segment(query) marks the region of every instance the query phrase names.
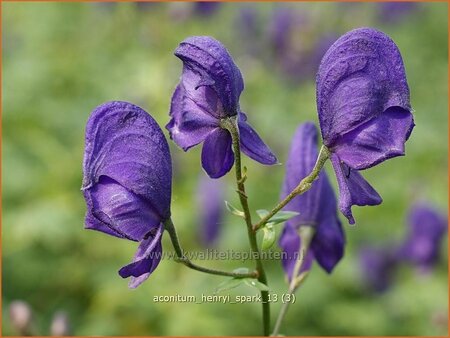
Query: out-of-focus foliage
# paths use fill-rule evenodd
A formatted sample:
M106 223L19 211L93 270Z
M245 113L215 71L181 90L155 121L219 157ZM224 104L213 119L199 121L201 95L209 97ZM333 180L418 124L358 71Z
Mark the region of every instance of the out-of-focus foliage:
M49 334L52 316L58 311L64 311L69 317L73 335L252 335L260 333L260 303L234 304L157 303L152 300L155 295L210 295L223 278L198 273L165 259L148 281L132 292L116 272L136 250L136 244L82 229L85 207L80 190L85 121L94 107L107 100L127 100L139 105L150 112L162 127L167 123L170 97L181 73L181 62L172 54L178 43L190 35L212 35L227 46L244 75L245 87L240 106L248 115L250 122L276 153L281 163L285 163L290 139L298 124L307 120L316 121L314 72L320 60L309 55L323 36L338 36L353 28L371 26L382 30L392 37L402 52L408 77L417 126L406 146L407 156L389 161L366 172L365 176L383 197L383 205L355 209L357 225L350 228L343 218L348 243L344 259L329 276L316 266L299 292L281 331L288 335L445 335L447 331L447 240L442 249L443 260L432 272L424 275L408 267L403 267L389 291L375 295L367 292L360 275L358 251L362 245L401 240L406 232L406 214L410 205L418 198L424 199L445 211L447 204L447 99L447 3L421 3L406 13L384 20L380 3L334 3L226 3L212 10L194 10L194 4L184 3L146 4L124 3L3 3L3 121L2 156L3 335L15 334L8 317L8 306L15 299L27 300L34 312L34 330L39 334ZM198 212L194 207L200 160L200 148L184 153L170 142L174 165L173 219L179 230L182 243L187 250L203 250L197 239ZM264 167L246 158L243 163L248 167L248 193L253 210L270 208L277 201L285 166ZM289 41L294 58L306 50L309 69L295 73L282 65L283 58L270 40L273 12L285 7L294 15L302 16L305 23L296 24ZM217 249L247 250L246 230L242 220L229 214L224 223ZM280 294L287 289L279 261L266 261L271 291ZM232 269L243 266L252 267L252 262L228 261L207 262L203 265ZM223 179L227 182L227 199L234 205L239 205L231 176ZM255 294L255 290L242 286L230 291L230 295ZM279 302L272 305L273 319L281 306ZM163 250L171 250L170 242L164 237Z

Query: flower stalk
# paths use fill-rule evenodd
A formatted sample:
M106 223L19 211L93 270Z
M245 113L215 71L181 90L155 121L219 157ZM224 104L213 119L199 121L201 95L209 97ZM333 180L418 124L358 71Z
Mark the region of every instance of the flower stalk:
M224 271L202 267L197 265L192 262L185 256L182 248L180 244L176 230L171 218L168 218L164 223L164 229L168 232L177 257L177 262L181 263L191 269L202 272L214 275L224 276L236 278L258 278L258 272L254 271L249 273L231 272Z
M302 243L303 247L301 253L298 258L294 267L292 278L289 284L287 294L294 295L297 290L303 283L308 275L308 270L300 274L301 269L304 263L312 238L314 234L314 229L309 226L300 228ZM288 307L289 309L290 302L284 302L281 308L278 316L276 322L274 329L271 336L278 336L281 325L283 320L287 313Z
M258 281L266 285L268 284L267 279L260 255L260 251L258 245L256 235L256 231L253 229L251 215L245 188L245 179L242 174L241 161L240 141L239 130L237 124L236 117L231 117L221 120L221 127L229 131L232 138L232 146L235 158L235 170L237 191L244 214L247 227L247 231L252 253L253 253L256 261L256 269L258 273ZM263 318L263 332L266 337L270 334L270 307L268 291L261 291Z
M285 206L295 197L304 193L310 189L314 181L318 178L319 174L325 163L329 158L330 152L326 146L322 145L316 162L310 174L300 181L297 187L292 191L280 202L264 217L256 224L253 226L253 230L256 231L262 227L278 212Z

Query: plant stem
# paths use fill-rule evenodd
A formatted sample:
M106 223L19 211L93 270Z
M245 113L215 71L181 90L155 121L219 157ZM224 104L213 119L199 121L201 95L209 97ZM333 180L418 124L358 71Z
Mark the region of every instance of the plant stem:
M193 263L185 256L180 244L176 230L171 218L170 218L164 222L165 231L166 229L169 234L170 238L178 259L177 261L183 264L189 268L202 272L215 275L226 276L236 278L257 278L259 272L255 271L248 273L229 272L213 269L202 267L197 265Z
M280 202L264 217L256 224L253 226L253 230L256 231L262 227L279 211L295 197L304 193L311 188L312 184L319 174L325 163L328 159L330 155L330 152L326 146L322 145L316 162L314 167L309 175L302 179L296 188L292 191Z
M300 228L301 234L301 238L303 245L302 251L297 260L293 270L291 281L290 281L287 293L293 296L296 291L304 281L308 273L309 272L305 272L299 275L301 268L304 263L314 231L312 227L308 226ZM270 336L278 336L279 332L282 322L287 312L290 302L285 302L282 306L278 315L275 326L273 332Z
M235 158L235 170L237 190L244 213L248 236L253 257L255 258L256 264L256 269L258 273L258 281L268 286L267 279L260 255L256 236L256 232L253 228L248 200L245 189L245 177L242 177L241 159L240 142L239 129L238 129L236 117L232 117L221 120L221 127L228 130L230 132L232 139L232 145ZM263 318L263 332L266 337L270 334L270 307L268 291L261 291Z

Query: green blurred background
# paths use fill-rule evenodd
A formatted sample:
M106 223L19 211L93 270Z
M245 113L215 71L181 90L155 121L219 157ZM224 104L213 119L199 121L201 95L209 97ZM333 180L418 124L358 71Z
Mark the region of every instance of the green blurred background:
M442 248L442 260L430 274L421 274L409 266L402 266L391 288L383 294L367 293L359 268L359 250L362 245L401 241L406 231L406 215L411 204L419 199L432 203L446 213L447 203L448 88L447 83L447 3L419 3L412 9L390 17L375 3L224 3L209 12L189 3L139 4L131 3L2 3L3 75L2 229L3 257L2 272L3 316L2 331L4 335L16 334L9 321L8 308L12 300L20 299L29 303L34 313L34 334L49 335L50 320L55 312L61 310L69 315L73 335L260 335L260 304L231 305L227 304L153 303L153 295L209 295L224 278L197 273L171 261L163 261L147 282L135 290L129 290L116 271L129 262L137 244L82 229L85 206L80 189L85 124L92 109L109 99L130 101L148 110L162 127L167 123L170 98L181 72L181 62L172 54L178 43L189 35L212 35L227 46L243 74L246 87L241 97L241 108L248 114L250 122L284 163L291 137L298 124L307 120L317 121L314 76L320 59L310 57L307 67L298 73L283 70L284 56L275 51L271 38L275 13L283 7L300 18L289 38L294 57L311 51L323 36L338 36L355 27L370 26L383 30L398 44L404 59L417 126L407 144L407 156L391 160L363 173L383 198L383 205L353 209L358 226L351 227L344 221L347 240L346 255L330 276L315 265L286 318L281 333L288 335L447 335L448 292L447 239ZM172 211L182 242L186 250L204 250L198 239L198 213L195 196L200 172L200 146L185 154L170 141L174 165ZM270 208L277 201L285 166L265 167L244 157L249 174L247 186L252 209ZM240 219L227 215L216 249L247 250L246 228ZM285 292L286 286L280 262L266 261L271 290L279 294ZM252 267L252 262L203 262L203 265L231 269L243 266ZM238 205L231 174L224 179L227 184L227 200ZM257 292L245 285L229 292L233 295L252 295ZM172 250L168 237L163 239L164 251ZM274 320L281 303L272 306ZM335 184L334 175L327 164L331 180Z

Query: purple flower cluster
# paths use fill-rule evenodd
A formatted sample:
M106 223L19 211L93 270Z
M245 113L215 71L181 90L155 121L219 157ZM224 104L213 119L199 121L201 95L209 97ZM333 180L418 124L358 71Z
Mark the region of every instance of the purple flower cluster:
M351 210L352 205L376 205L381 203L381 198L359 172L396 156L404 155L404 145L414 126L409 99L409 91L401 55L395 43L383 33L369 28L360 28L345 34L333 44L323 58L317 76L317 106L323 143L329 153L339 186L339 201L338 205L326 173L322 170L309 191L292 199L284 209L300 213L286 222L279 244L288 255L282 262L286 274L292 280L296 255L305 248L298 231L309 226L313 231L302 270L308 270L314 259L329 274L344 255L345 236L337 214L337 206L352 225L354 221ZM133 262L120 269L119 274L124 278L131 277L130 287L136 287L149 277L160 262L162 250L161 240L165 222L170 220L172 164L167 142L159 126L148 113L131 103L115 101L98 106L92 113L87 124L82 189L87 205L85 224L87 228L139 243ZM235 157L232 146L232 137L224 122L237 124L241 151L254 160L266 165L278 163L276 157L246 120L247 116L240 110L239 99L244 87L242 75L226 48L212 37L198 36L184 39L174 52L183 63L182 75L172 97L167 128L173 141L185 151L203 142L201 160L203 168L210 178L220 178L232 169ZM436 249L444 232L443 221L427 209L419 209L412 215L411 232L398 254L426 267L437 259ZM282 200L312 171L318 156L318 133L314 124L309 122L299 126L292 141L286 168L286 175L281 195ZM210 181L200 186L200 208L203 213L204 239L208 244L217 238L222 210L222 198L219 184L212 187ZM367 255L366 264L380 271L389 270L390 260L381 260L373 252ZM382 288L388 283L382 280L376 283ZM421 226L426 222L428 226L427 231Z

